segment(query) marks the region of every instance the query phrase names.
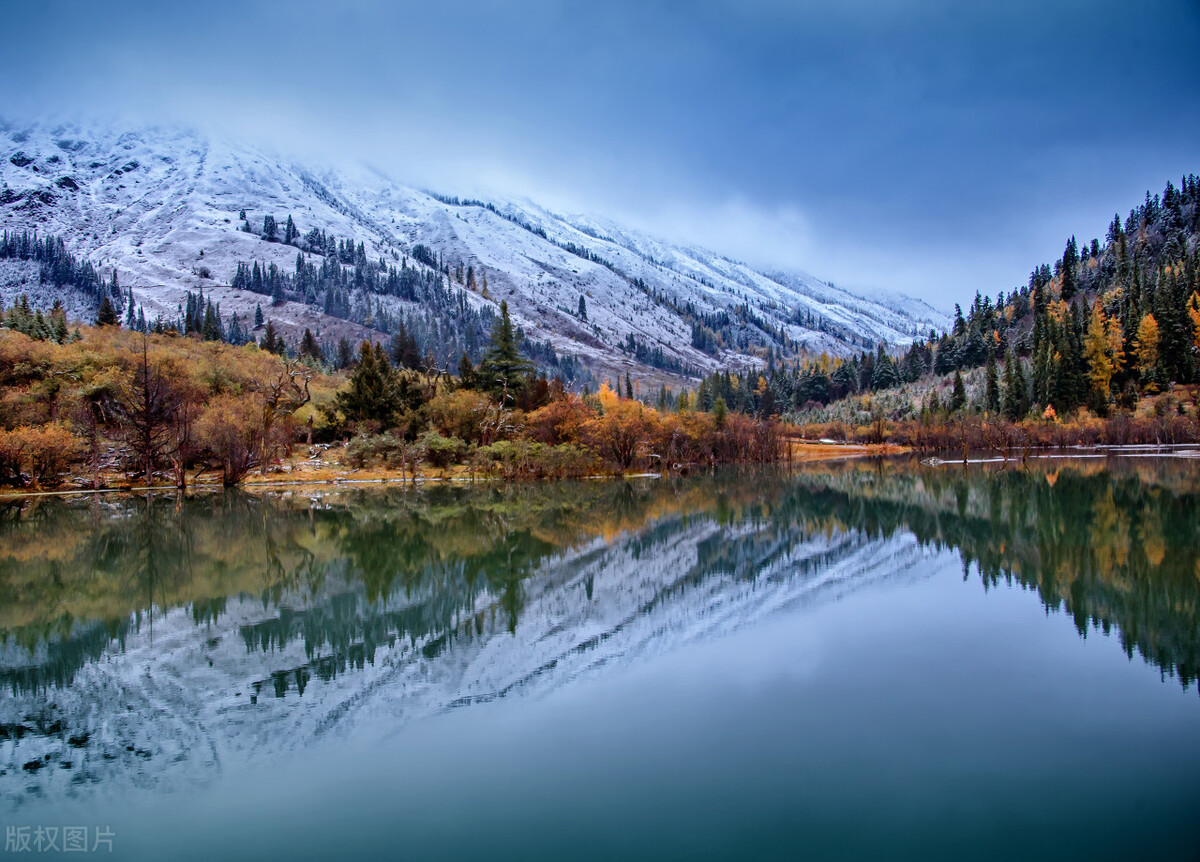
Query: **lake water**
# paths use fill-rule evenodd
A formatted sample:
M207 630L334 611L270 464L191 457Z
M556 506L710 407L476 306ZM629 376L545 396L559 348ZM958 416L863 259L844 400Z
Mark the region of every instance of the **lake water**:
M65 843L116 859L1200 859L1200 466L1196 461L1136 458L928 467L909 462L843 462L782 473L740 472L676 479L410 489L297 489L263 497L238 493L31 500L0 506L0 821L7 855L54 855Z

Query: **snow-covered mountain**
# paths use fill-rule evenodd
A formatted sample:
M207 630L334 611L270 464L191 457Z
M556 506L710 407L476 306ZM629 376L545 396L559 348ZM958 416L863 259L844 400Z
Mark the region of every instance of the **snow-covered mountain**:
M131 289L149 318L174 316L187 290L203 289L227 314L252 315L258 303L290 335L307 326L329 338L366 332L323 313L328 307L310 300L268 304L262 295L229 287L239 262L271 264L290 274L311 229L363 246L369 265L420 267L412 255L417 246L428 248L460 305L488 314L504 299L528 337L551 344L560 355L576 355L600 374L653 363L660 371L693 372L760 362L766 351L844 354L882 340L898 345L949 322L943 314L919 301L900 296L857 296L802 272L767 273L695 246L664 242L601 218L557 214L524 200L463 201L411 188L367 167L336 171L285 161L257 148L178 128L117 129L104 125L0 123L0 228L10 231L36 230L63 236L70 251L95 263L106 276L116 267L122 287ZM420 306L399 296L354 296L349 316L361 325L421 313ZM12 260L0 262L0 289L6 299L37 286L37 268ZM293 245L262 239L263 217L274 216L281 228L290 215L301 234ZM470 267L477 276L474 291L459 276ZM322 256L305 250L305 257L319 266Z

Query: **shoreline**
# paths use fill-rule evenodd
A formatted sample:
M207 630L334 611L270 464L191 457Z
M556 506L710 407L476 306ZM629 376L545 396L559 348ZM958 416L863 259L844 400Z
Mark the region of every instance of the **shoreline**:
M183 492L222 490L232 488L250 491L300 487L334 487L379 485L424 486L435 484L458 484L563 481L559 479L508 480L498 476L471 474L469 470L432 471L415 476L384 469L347 469L331 466L312 470L312 475L305 475L305 461L298 461L286 469L278 469L265 478L257 474L233 486L226 486L219 482L197 481L189 483ZM921 459L920 464L927 467L1017 463L1032 460L1098 459L1115 457L1136 458L1171 458L1200 462L1200 444L1103 444L1067 447L1040 447L1009 456L983 455L964 459L933 456ZM863 458L890 458L917 454L911 447L889 444L871 444L793 441L789 458L761 466L787 466ZM17 489L0 489L0 502L43 497L68 497L98 494L143 494L149 492L179 492L177 485L165 483L151 486L116 484L101 488ZM602 481L662 478L673 474L666 472L639 472L616 475L598 474L569 478L574 481Z
M232 486L226 486L219 482L191 481L183 491L202 490L211 491L232 487L246 491L303 486L389 485L467 484L510 481L501 477L477 474L473 475L467 470L433 471L413 477L393 470L379 469L346 469L332 465L312 470L313 475L305 476L303 466L309 462L299 461L266 477L256 474ZM893 457L912 453L910 448L892 444L812 443L794 441L790 457L771 464L781 466L866 457ZM0 502L39 497L65 497L96 494L141 494L149 492L176 492L180 490L175 484L137 485L115 483L102 488L0 489ZM617 475L597 474L571 478L576 481L655 479L671 474L664 472L638 472ZM554 479L516 481L560 481Z

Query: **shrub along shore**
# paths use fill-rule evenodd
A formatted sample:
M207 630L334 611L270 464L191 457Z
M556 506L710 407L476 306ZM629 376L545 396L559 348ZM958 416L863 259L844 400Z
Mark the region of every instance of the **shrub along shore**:
M1200 438L1199 388L1178 388L1101 419L1082 410L1063 422L1051 415L1015 422L984 414L924 413L921 418L894 422L875 410L868 422L789 425L770 415L751 416L728 410L720 397L708 412L689 409L695 398L677 397L675 410L657 409L603 385L597 393L578 394L536 372L521 354L504 308L480 365L463 358L455 375L436 368L408 368L380 344L361 343L356 363L337 371L310 357L295 359L249 344L237 347L194 334L144 334L114 325L24 327L0 327L0 489L19 494L34 491L312 482L459 479L523 480L688 472L724 464L777 463L904 451L997 454L1012 458L1039 448L1107 444L1194 442Z
M660 411L602 386L598 393L579 395L537 373L519 352L507 313L497 322L492 348L478 367L463 359L457 374L398 366L382 345L364 342L352 367L338 372L310 359L290 359L252 344L236 347L194 335L144 334L109 324L29 334L14 327L0 329L0 486L16 489L188 486L197 482L241 483L254 474L259 481L286 473L309 473L316 480L370 474L380 477L457 476L535 479L685 470L722 464L778 461L784 455L778 422L727 412Z

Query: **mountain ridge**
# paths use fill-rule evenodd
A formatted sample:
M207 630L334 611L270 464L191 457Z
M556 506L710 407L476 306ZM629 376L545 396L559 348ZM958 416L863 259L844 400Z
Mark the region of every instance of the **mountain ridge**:
M187 129L160 126L125 130L79 123L18 125L0 121L0 228L9 231L33 230L62 236L72 252L107 270L117 269L121 284L150 318L174 315L189 291L202 290L228 313L250 320L257 306L294 340L307 327L330 339L387 335L378 321L405 321L442 366L453 364L458 349L479 350L478 337L457 333L443 309L430 309L428 299L347 292L345 315L330 315L319 295L266 297L230 287L238 264L256 262L290 275L298 256L319 264L320 254L303 240L313 230L361 246L370 268L417 266L417 246L423 246L454 302L487 320L503 299L528 338L603 375L628 371L675 380L718 369L760 366L770 355L847 354L882 341L901 346L950 320L921 301L901 296L862 297L802 272L764 272L694 244L667 242L599 216L561 215L525 199L463 200L403 185L371 166L334 170L277 158L261 149ZM266 217L294 218L300 234L291 244L264 241L260 227ZM0 288L6 301L38 286L0 267ZM475 290L467 289L467 268L479 275Z

